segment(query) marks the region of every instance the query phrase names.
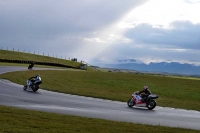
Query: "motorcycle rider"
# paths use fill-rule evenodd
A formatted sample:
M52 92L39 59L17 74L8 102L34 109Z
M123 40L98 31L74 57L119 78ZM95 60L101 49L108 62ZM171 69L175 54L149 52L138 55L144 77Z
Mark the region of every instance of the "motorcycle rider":
M28 85L29 87L34 85L35 83L40 82L41 82L41 78L39 74L37 74L37 75L32 77L28 79L29 81Z
M34 63L31 59L29 66L28 65L28 69L32 69L34 65Z
M142 102L144 102L148 99L147 98L151 93L151 92L148 87L149 86L144 86L142 91L138 92L139 96L140 94L142 98ZM141 93L142 93L142 94L141 95Z

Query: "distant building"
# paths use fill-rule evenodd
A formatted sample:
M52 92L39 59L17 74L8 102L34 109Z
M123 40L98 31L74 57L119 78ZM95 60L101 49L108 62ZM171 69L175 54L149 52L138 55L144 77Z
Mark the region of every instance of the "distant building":
M87 64L83 63L80 64L80 69L87 70Z

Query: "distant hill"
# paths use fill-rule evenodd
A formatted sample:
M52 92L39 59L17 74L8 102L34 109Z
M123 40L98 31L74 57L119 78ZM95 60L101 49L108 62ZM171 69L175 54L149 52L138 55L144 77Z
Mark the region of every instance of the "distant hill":
M200 66L196 66L189 64L181 64L177 62L173 62L169 63L165 62L155 63L151 63L147 65L148 64L141 63L137 63L135 62L137 61L133 60L128 63L121 63L121 61L120 60L118 64L104 64L103 67L112 68L122 69L126 69L140 71L152 72L163 73L181 74L188 75L200 75Z

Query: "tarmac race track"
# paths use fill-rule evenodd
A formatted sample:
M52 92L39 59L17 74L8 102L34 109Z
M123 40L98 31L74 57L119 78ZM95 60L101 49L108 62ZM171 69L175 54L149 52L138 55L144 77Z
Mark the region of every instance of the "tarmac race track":
M198 111L169 108L166 108L157 106L154 110L149 110L145 108L135 108L137 107L129 108L126 102L122 102L106 100L99 99L73 95L53 92L40 89L35 93L30 91L24 91L23 86L1 79L0 80L0 105L4 105L27 109L58 113L62 114L79 116L83 116L93 118L98 118L117 121L129 122L154 125L159 125L184 128L200 130L200 112ZM0 66L0 74L5 72L14 71L18 71L27 70L27 67L10 67ZM34 68L35 70L42 68ZM127 100L130 98L128 94Z

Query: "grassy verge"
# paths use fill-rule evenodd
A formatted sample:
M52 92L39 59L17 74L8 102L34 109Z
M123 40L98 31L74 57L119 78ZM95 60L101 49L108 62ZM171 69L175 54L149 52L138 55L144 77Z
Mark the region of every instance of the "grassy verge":
M152 92L159 95L157 102L159 106L179 108L187 109L196 110L200 111L200 102L199 104L200 96L200 90L199 88L200 84L199 80L193 79L174 78L168 77L149 75L141 74L115 73L99 72L77 71L45 71L38 71L13 72L0 75L0 78L8 79L19 84L24 84L27 78L28 78L39 73L41 76L44 84L41 84L41 88L53 91L73 94L80 95L95 97L126 102L134 91L141 90L144 85L148 85Z
M142 125L130 123L121 122L117 122L99 119L94 119L82 117L71 116L58 114L39 112L38 111L24 110L11 107L0 106L0 132L4 133L42 133L57 133L55 132L62 133L73 133L77 132L82 133L142 133L149 133L153 131L155 133L159 133L163 132L168 133L199 133L199 131L186 129L174 128L159 126Z

